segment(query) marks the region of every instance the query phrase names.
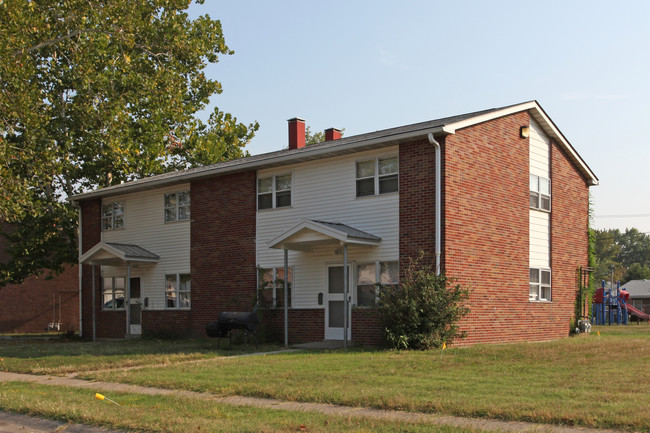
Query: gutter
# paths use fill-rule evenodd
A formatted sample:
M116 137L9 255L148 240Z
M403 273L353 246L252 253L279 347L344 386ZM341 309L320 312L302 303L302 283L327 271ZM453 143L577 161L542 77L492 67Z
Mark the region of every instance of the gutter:
M436 141L432 132L427 133L428 141L435 146L435 171L436 169L435 178L436 187L435 196L435 249L436 271L436 275L440 275L441 255L441 175L441 145Z

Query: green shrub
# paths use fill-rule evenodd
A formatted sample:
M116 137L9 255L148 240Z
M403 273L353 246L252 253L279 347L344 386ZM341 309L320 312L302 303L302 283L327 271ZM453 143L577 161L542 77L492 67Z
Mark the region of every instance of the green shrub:
M469 298L469 289L463 287L443 274L436 275L434 266L422 252L417 259L413 259L403 274L403 278L398 286L382 286L379 292L379 307L382 311L387 343L391 348L425 350L442 347L443 343L449 345L456 339L465 337L465 333L460 331L458 325L459 320L470 312L464 302Z

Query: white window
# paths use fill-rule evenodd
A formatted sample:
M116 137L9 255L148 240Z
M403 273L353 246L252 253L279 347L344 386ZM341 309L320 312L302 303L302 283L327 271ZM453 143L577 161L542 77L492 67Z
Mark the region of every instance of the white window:
M124 228L124 217L125 215L123 202L114 202L112 203L102 204L102 231L111 230Z
M102 298L102 310L108 310L125 309L125 278L121 277L103 277Z
M286 207L290 207L292 202L292 174L284 174L286 175L272 176L258 179L258 209L268 209Z
M190 191L180 191L182 192L168 193L164 194L164 208L165 222L170 222L181 221L190 219Z
M166 309L190 309L191 280L189 274L168 274L166 277L166 287L165 291L166 301Z
M399 188L399 161L397 156L381 158L365 161L356 162L356 193L357 197L368 196L393 192L397 192Z
M530 268L529 287L529 301L551 301L551 269Z
M530 177L530 208L538 210L547 211L551 211L551 194L550 181L549 179L531 174Z
M377 288L385 285L397 286L399 283L398 262L376 262L369 264L361 264L357 267L356 296L356 305L360 306L373 307L376 305Z
M284 287L285 279L284 277L285 271L284 267L274 267L270 268L262 269L260 273L261 282L260 287L261 287L260 300L264 306L280 307L284 307ZM291 266L288 270L288 306L292 306L292 290L293 270Z

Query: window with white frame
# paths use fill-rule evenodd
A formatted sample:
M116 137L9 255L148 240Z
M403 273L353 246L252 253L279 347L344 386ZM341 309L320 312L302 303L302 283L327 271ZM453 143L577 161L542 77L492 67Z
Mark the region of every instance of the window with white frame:
M166 305L165 303L167 309L189 309L191 305L190 303L191 299L191 279L189 274L167 274L165 278L166 280L166 290L165 288Z
M390 157L380 157L370 160L356 162L356 197L369 196L386 193L397 192L399 188L399 161L397 156Z
M280 175L258 178L258 209L269 209L286 207L290 207L292 202L292 174L283 174L285 175Z
M102 279L102 310L110 310L125 309L125 278L121 277L106 277Z
M357 266L356 297L356 306L372 307L376 306L377 288L385 285L396 286L399 284L398 262L377 262L369 264L361 264Z
M103 231L119 229L124 228L124 219L125 215L123 202L114 202L110 203L106 203L102 205L102 229Z
M551 301L551 269L534 268L530 268L529 287L529 301Z
M260 277L262 280L260 286L261 287L260 300L265 306L280 307L284 307L284 289L285 279L284 277L285 271L284 267L275 267L271 268L266 268L261 270ZM289 266L288 273L288 304L289 308L292 304L292 292L293 268Z
M550 179L531 174L530 175L530 208L538 210L547 211L551 211L551 196Z
M171 222L189 220L190 218L190 191L179 191L181 192L168 193L164 194L164 214L165 222Z

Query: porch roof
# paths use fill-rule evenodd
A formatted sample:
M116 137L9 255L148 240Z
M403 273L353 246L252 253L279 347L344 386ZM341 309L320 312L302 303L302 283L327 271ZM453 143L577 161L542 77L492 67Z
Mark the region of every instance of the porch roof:
M106 242L100 242L79 258L79 264L106 265L119 265L125 262L158 262L159 256L137 245L131 244L112 243Z
M381 238L363 231L338 222L330 222L314 220L303 220L302 222L268 242L270 248L304 251L311 251L314 246L328 244L377 246L381 241Z

